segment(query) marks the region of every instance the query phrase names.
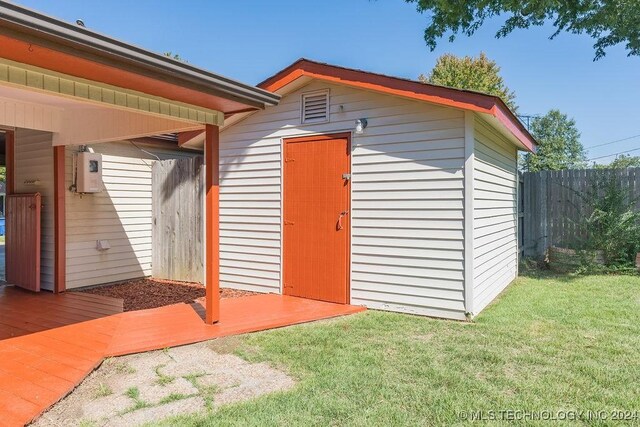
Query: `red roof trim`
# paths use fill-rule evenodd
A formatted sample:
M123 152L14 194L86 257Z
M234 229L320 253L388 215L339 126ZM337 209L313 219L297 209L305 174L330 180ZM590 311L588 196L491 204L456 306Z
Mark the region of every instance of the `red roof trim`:
M474 111L491 115L501 122L529 151L535 152L536 141L514 114L499 97L475 92L422 83L421 82L352 69L301 59L258 85L262 88L273 92L280 89L301 77L305 76L336 83L340 83L384 93L406 97L451 107Z

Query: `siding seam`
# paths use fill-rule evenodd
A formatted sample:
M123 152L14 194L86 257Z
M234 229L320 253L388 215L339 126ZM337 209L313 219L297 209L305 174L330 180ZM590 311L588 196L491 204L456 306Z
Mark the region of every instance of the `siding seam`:
M465 137L464 188L464 289L465 309L467 316L473 316L473 308L474 266L474 177L475 137L474 132L475 122L474 113L465 110Z

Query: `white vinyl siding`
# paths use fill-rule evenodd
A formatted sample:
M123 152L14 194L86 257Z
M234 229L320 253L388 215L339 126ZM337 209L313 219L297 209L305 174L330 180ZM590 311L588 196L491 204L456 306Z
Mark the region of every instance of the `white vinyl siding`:
M358 118L367 118L368 126L362 135L352 135L352 252L351 303L387 310L460 319L464 319L463 262L463 205L464 113L460 110L435 106L422 102L316 81L284 97L279 105L254 114L221 131L221 247L221 286L267 292L280 292L281 250L281 150L283 138L316 134L352 131ZM301 93L328 89L331 94L330 117L327 123L300 125Z
M514 280L517 274L517 195L516 191L517 163L517 152L515 146L500 135L481 119L476 118L474 133L475 137L474 184L474 281L473 298L475 315L484 308L503 290Z
M120 142L94 144L89 146L93 151L102 154L103 178L104 191L99 193L81 195L68 191L72 181L72 155L79 150L78 146L66 147L66 198L67 280L66 284L69 289L142 277L151 275L152 248L152 165L156 158L127 142ZM136 142L137 146L164 159L198 154ZM105 251L97 251L96 240L108 240L111 248Z
M53 158L52 133L22 129L17 129L15 136L15 155L14 159L15 187L16 193L40 193L42 198L41 219L41 289L54 290L54 205ZM25 181L38 181L35 185L26 184Z

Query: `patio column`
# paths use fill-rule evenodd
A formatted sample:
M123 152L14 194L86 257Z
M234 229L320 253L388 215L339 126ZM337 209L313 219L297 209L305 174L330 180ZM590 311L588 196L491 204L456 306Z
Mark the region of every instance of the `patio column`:
M5 147L6 183L6 195L10 195L14 194L15 190L15 182L14 159L15 135L14 131L5 131Z
M206 219L205 234L206 247L205 256L206 311L205 322L210 325L219 321L219 206L219 127L207 124L205 130L205 159L206 181L205 215Z
M54 176L54 280L54 292L57 293L66 291L66 225L65 202L65 146L55 146L53 150Z

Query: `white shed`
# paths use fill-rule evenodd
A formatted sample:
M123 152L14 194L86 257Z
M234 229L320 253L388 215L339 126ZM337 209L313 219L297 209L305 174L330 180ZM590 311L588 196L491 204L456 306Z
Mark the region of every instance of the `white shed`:
M240 112L227 119L220 136L220 283L222 287L285 294L394 311L455 319L471 318L488 305L517 276L517 150L535 150L535 141L507 106L497 97L328 65L302 59L258 86L282 95L281 104L255 112ZM196 137L188 145L199 143Z

